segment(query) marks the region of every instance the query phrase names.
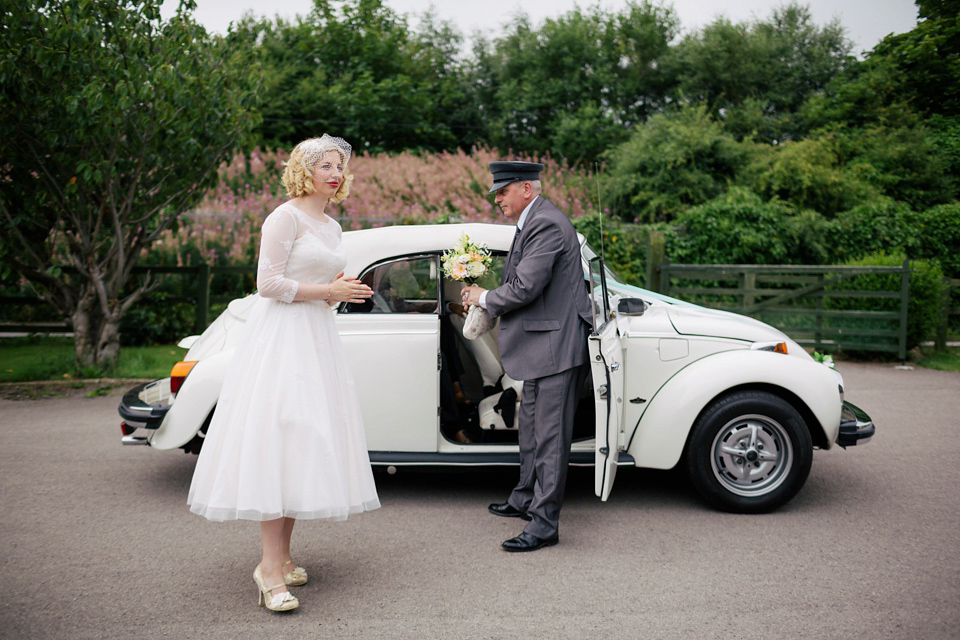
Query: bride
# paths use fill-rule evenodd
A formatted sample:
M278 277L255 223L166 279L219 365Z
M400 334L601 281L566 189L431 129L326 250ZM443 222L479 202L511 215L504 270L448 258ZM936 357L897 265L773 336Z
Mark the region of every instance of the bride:
M188 499L190 511L215 521L242 519L260 521L262 557L254 572L261 602L273 611L287 611L300 605L286 587L306 584L307 572L293 562L289 547L296 519L346 519L348 515L380 507L369 461L358 400L336 328L334 308L339 302L362 302L373 294L370 288L341 271L347 262L339 224L324 212L328 201L341 202L348 194L353 177L347 169L352 147L341 138L325 135L300 142L291 153L281 180L291 198L271 213L263 224L257 278L259 300L254 305L231 364L194 473Z

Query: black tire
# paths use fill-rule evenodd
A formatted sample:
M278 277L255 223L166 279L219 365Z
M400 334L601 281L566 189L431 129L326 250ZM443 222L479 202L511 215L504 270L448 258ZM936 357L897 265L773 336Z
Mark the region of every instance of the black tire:
M696 421L692 429L686 453L686 464L691 481L701 496L718 509L739 513L764 513L778 508L794 497L805 483L812 465L813 447L809 431L802 417L792 405L778 396L762 391L744 391L722 396L707 408Z

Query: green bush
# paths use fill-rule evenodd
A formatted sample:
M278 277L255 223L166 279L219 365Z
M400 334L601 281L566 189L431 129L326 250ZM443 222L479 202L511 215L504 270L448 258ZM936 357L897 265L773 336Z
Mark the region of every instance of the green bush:
M865 256L879 252L900 252L912 257L916 256L916 214L906 205L888 198L882 198L860 205L838 214L828 225L827 242L831 252L831 262L839 263L850 260L856 260Z
M960 201L930 208L914 217L917 235L915 255L921 258L938 260L945 275L952 278L960 278Z
M642 225L626 224L608 215L601 220L598 214L592 213L572 220L577 231L584 235L591 247L599 254L602 250L605 264L627 283L639 286L645 286L646 268L646 253L649 230L653 227Z
M938 261L911 260L908 309L907 336L907 350L912 349L924 341L933 340L940 315L940 300L943 284L942 272ZM901 278L899 274L865 274L826 287L833 290L890 291L895 293L901 289ZM841 310L900 311L900 300L895 298L846 297L842 298L827 298L825 308ZM850 266L901 266L906 254L897 251L889 253L880 251L843 264ZM852 319L844 322L845 326L858 329L891 328L896 322L886 322L883 326L875 325L869 320ZM865 338L875 343L875 339Z
M929 130L920 123L912 126L892 127L877 126L860 131L853 151L855 155L848 161L848 166L857 165L870 167L871 171L862 177L883 193L918 210L949 201L956 195L954 184L956 180L950 174L951 162L946 149L941 150L931 138Z
M723 193L731 183L735 183L738 171L763 150L764 146L748 141L738 141L710 116L705 105L682 108L674 112L657 114L636 128L627 141L606 153L609 164L610 190L618 215L627 220L668 221L688 207L700 204Z
M152 294L127 311L121 321L121 346L147 346L157 344L174 344L184 337L194 333L196 313L195 305L187 302L173 302L168 299L169 295L162 292Z
M777 198L790 203L798 209L811 209L827 217L879 196L878 190L870 184L870 178L875 172L870 166L863 163L844 163L842 146L847 142L842 135L825 132L816 138L786 142L773 153L760 156L744 171L745 183L750 185L752 189L767 199Z
M676 221L681 230L675 235L668 235L666 252L672 262L703 264L823 264L828 254L825 243L826 221L813 211L796 212L790 205L777 200L767 202L749 189L734 187L724 194L700 206L694 207L680 215Z
M960 278L960 216L960 202L952 203L931 208L917 215L917 248L915 252L916 257L939 261L944 275L950 278ZM949 303L951 307L960 307L960 288L952 288ZM960 317L956 316L951 317L950 331L960 331Z

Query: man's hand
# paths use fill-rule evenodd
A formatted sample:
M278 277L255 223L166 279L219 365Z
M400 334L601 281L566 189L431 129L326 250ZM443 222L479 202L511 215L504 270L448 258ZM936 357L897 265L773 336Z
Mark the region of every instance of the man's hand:
M466 307L473 306L479 306L480 295L486 290L481 288L476 285L469 285L463 289L461 298L464 306Z

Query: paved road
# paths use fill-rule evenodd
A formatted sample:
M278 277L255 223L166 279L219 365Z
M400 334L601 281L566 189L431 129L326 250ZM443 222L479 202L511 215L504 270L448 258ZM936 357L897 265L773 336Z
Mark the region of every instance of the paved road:
M120 446L116 406L120 395L0 402L0 569L0 636L7 638L678 638L960 638L960 374L841 363L851 399L872 414L880 433L865 447L816 453L810 480L797 498L773 515L742 516L719 513L702 506L682 477L670 472L621 471L609 504L592 496L592 471L575 470L569 482L559 546L529 554L506 554L498 542L519 532L518 522L487 515L486 504L504 499L514 479L511 472L403 473L377 477L383 509L339 523L300 523L295 538L298 561L321 579L299 589L301 609L285 616L258 608L251 573L258 559L258 529L253 523L212 524L188 512L185 501L195 458L181 453Z

